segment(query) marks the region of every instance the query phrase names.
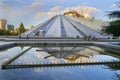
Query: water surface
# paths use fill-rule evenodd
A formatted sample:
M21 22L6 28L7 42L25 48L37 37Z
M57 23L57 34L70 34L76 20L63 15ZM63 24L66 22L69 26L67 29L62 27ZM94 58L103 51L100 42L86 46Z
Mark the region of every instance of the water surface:
M3 80L120 80L120 65L115 66L105 65L96 65L92 66L91 65L87 66L75 66L55 67L37 68L29 68L23 69L25 68L20 69L16 69L0 70L0 79ZM46 63L44 64L51 63L58 63L71 62L90 61L102 61L107 60L105 61L114 60L119 60L119 56L114 54L115 53L109 53L105 51L107 50L98 47L92 46L78 47L74 47L70 46L72 47L34 47L28 51L11 63L12 64L20 64L31 63L29 64L36 63ZM5 61L6 61L23 51L30 47L31 46L16 46L16 47L2 51L0 53L0 65Z

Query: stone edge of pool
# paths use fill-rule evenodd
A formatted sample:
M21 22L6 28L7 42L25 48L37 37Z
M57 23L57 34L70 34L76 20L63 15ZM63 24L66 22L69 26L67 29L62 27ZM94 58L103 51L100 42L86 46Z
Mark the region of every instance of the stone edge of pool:
M17 45L16 44L15 42L0 42L0 50L13 46Z

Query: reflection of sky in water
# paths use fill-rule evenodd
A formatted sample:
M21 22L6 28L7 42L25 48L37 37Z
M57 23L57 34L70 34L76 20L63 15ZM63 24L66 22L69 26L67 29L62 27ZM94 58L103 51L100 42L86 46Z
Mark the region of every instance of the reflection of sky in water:
M35 68L37 69L33 68L31 69L13 70L9 70L0 72L0 79L6 80L114 80L112 79L113 75L113 71L108 70L110 69L105 69L108 68L104 66L100 66L94 67L96 66L91 66L85 67L87 66L80 68L82 67L75 66L77 67L61 67L55 68L57 67L53 68L43 68L39 69ZM18 75L19 74L21 75ZM9 79L8 78L9 76Z
M51 55L46 52L42 51L36 52L36 49L38 48L33 48L27 52L14 61L12 64L17 63L32 63L30 64L35 63L45 63L49 62L49 63L53 62L57 62L62 60L63 59L60 60L52 56L52 57L45 59L43 58L45 57Z
M29 47L16 47L2 51L0 51L0 64L2 64L2 62L6 61L11 58L18 54L22 51L28 48Z
M117 59L113 57L108 55L96 55L92 57L93 59L102 60L108 60L108 61L112 60L116 60Z
M41 47L39 52L39 49L40 48L33 48L28 51L24 54L14 61L11 63L14 64L28 63L32 64L33 63L57 63L61 62L59 63L66 62L73 62L88 61L96 61L111 60L116 60L117 58L107 55L101 54L98 52L90 49L78 47L74 48L75 47L61 48L56 47L58 48L52 47L54 48L45 48L41 49ZM38 51L36 51L37 49ZM45 58L46 57L48 58Z
M113 80L115 73L119 74L120 76L120 70L114 70L114 71L111 69L107 67L109 66L105 66L101 65L103 66L81 66L59 67L55 67L49 68L51 67L45 68L33 68L25 69L7 70L0 70L0 80ZM93 50L87 49L83 49L78 47L76 48L65 48L63 49L67 52L61 52L59 48L53 48L54 50L58 50L63 54L62 57L59 57L60 55L58 52L56 57L56 55L52 56L49 55L53 54L55 53L48 54L46 51L36 51L36 49L40 49L42 50L42 48L33 48L28 51L13 62L12 63L12 64L31 63L35 62L37 63L41 63L39 62L45 63L50 62L48 63L55 62L71 62L71 61L72 60L67 60L63 58L70 58L74 55L75 57L75 54L79 55L79 57L73 61L72 62L76 62L82 60L112 60L117 58L107 55L101 54L98 52ZM29 47L25 47L22 49L19 47L15 47L10 49L9 49L5 51L0 52L0 62L3 62L4 60L14 56L19 53L23 50L27 49ZM47 56L49 56L45 59L43 58ZM4 58L3 58L4 56L9 56ZM74 50L70 51L68 51L72 49ZM51 50L50 48L49 50Z

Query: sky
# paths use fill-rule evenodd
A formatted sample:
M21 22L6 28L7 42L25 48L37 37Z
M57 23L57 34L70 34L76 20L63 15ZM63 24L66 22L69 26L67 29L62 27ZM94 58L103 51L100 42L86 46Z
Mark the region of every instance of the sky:
M27 28L31 26L32 25L36 26L37 25L51 17L57 14L63 14L63 13L74 9L75 10L80 14L82 9L84 15L92 17L96 17L94 18L99 19L106 21L107 21L110 19L106 16L107 12L108 11L117 10L117 6L115 2L120 1L118 0L0 0L0 19L6 19L8 24L14 24L17 28L22 21L24 25Z

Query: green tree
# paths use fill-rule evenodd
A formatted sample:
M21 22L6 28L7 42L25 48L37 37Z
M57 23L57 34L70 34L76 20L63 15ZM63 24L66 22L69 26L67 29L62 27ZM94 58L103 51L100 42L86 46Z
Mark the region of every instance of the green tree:
M0 35L3 35L3 30L0 29Z
M19 28L15 28L15 31L18 35L19 33Z
M25 29L23 23L21 21L19 28L19 32L20 34L25 32Z
M106 15L108 15L110 19L114 19L112 18L116 19L120 19L120 11L110 11L110 13Z
M117 37L120 36L120 20L116 20L111 22L110 21L110 26L107 27L105 31L109 34L113 34L112 35Z
M109 11L109 14L107 14L110 19L114 19L112 18L116 19L120 19L120 10L115 10L117 11ZM115 3L118 7L119 9L120 7L120 1L116 2Z
M106 15L111 19L115 19L115 20L110 22L110 24L105 30L106 33L111 34L116 37L120 36L120 10L116 11L110 11L109 14ZM120 2L117 2L118 7L120 8Z

